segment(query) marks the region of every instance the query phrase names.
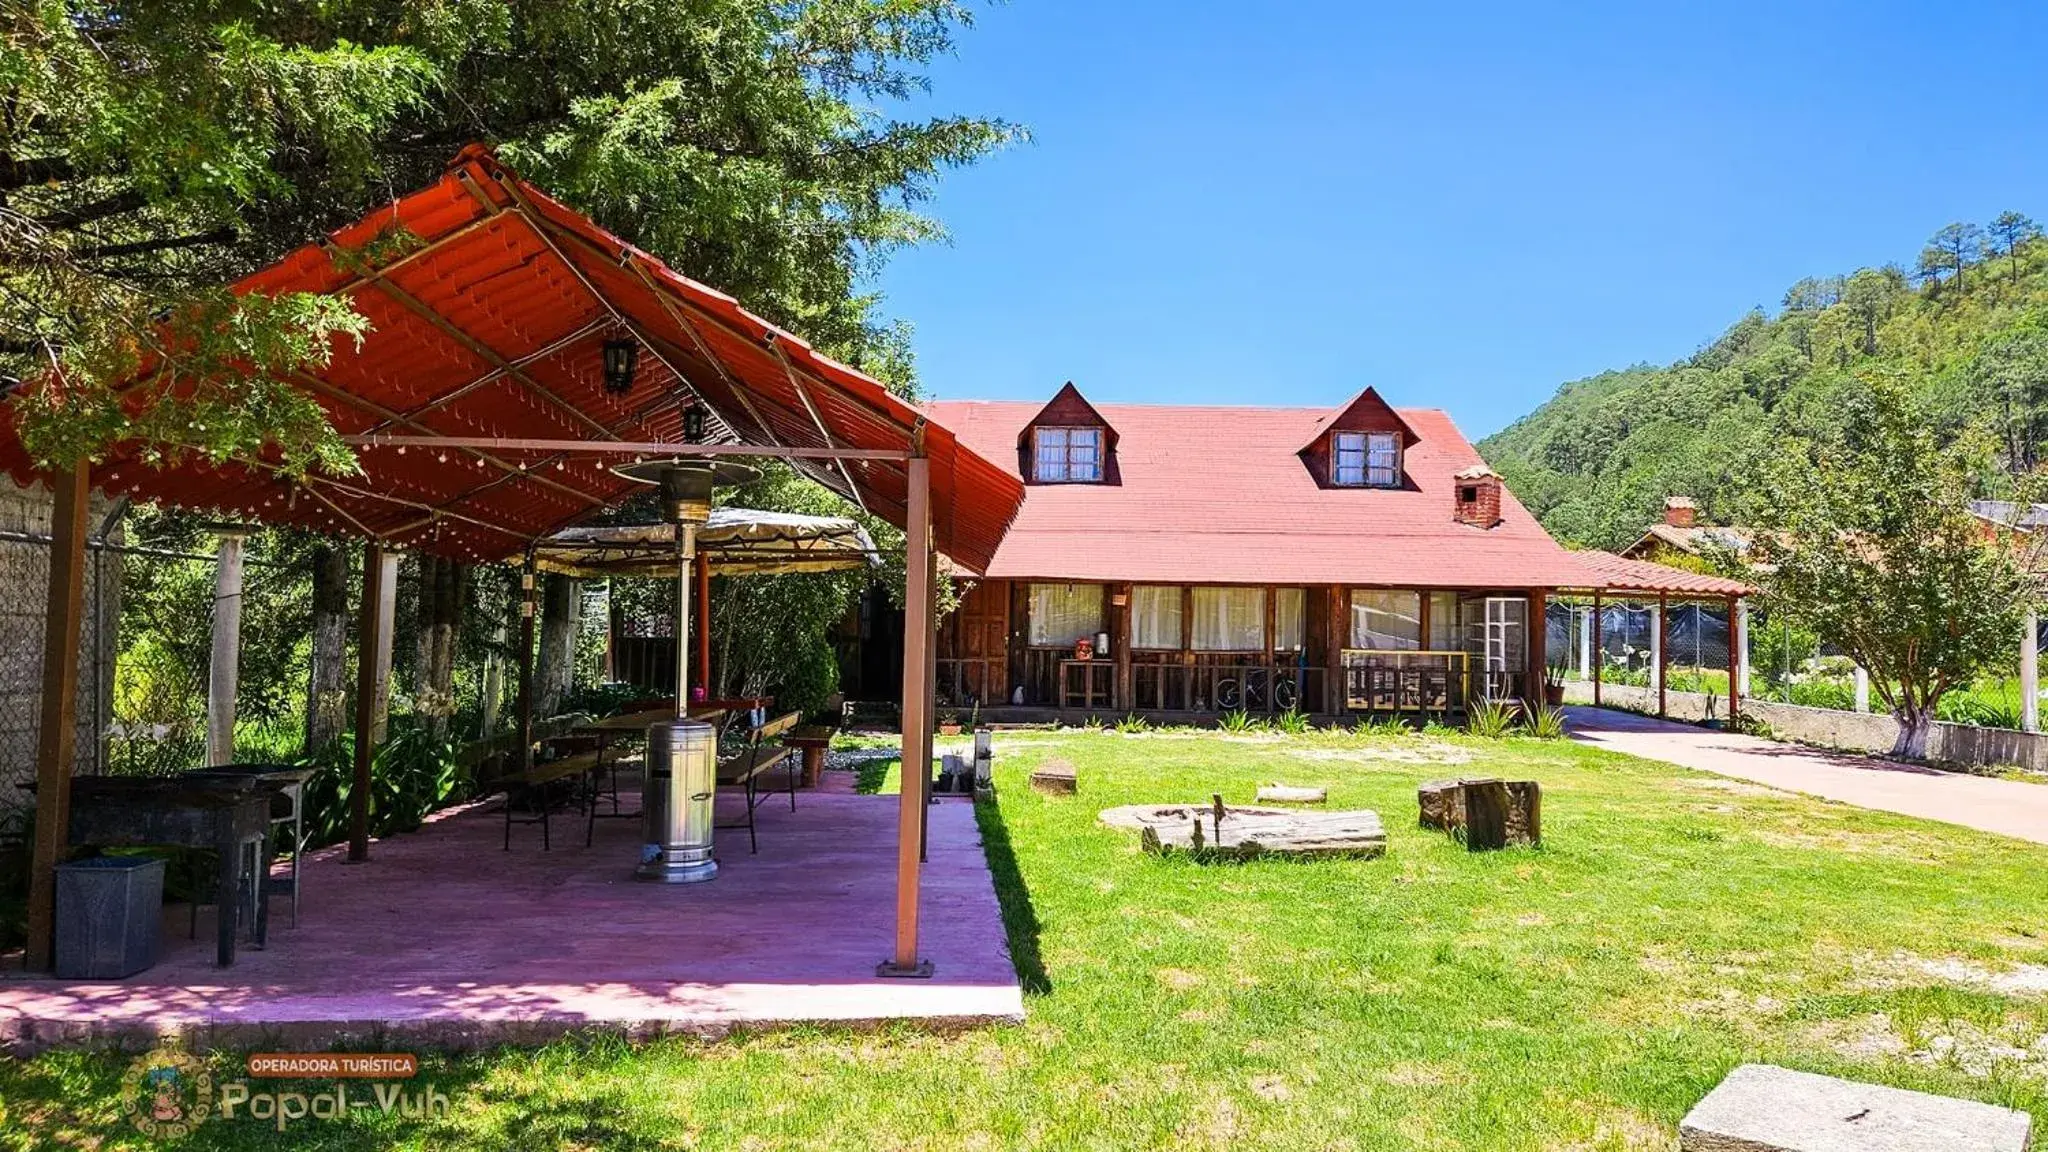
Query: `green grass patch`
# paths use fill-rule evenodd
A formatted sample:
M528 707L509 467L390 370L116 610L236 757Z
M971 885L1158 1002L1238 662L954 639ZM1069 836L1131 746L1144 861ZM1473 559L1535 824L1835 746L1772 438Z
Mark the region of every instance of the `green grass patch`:
M2048 996L1996 988L1996 975L2048 962L2048 848L1792 796L1565 743L1401 735L1064 731L997 734L998 798L978 810L1030 1016L1025 1025L941 1038L911 1029L782 1031L721 1041L586 1042L433 1061L430 1075L455 1101L449 1121L309 1124L285 1139L253 1125L209 1125L188 1148L1043 1148L1672 1149L1680 1116L1735 1064L1756 1059L2024 1108L2048 1121L2048 1059L2000 1056L2048 1034ZM1135 835L1099 825L1099 809L1129 803L1250 798L1260 782L1327 786L1332 806L1378 808L1391 833L1385 859L1207 865L1140 854ZM66 1052L0 1066L0 1147L162 1147L130 1137L107 1104L126 1060ZM1415 825L1415 785L1430 778L1477 773L1536 778L1544 784L1545 846L1478 855ZM1055 756L1078 766L1080 796L1049 798L1027 788L1028 771ZM882 761L873 787L895 788L894 761Z

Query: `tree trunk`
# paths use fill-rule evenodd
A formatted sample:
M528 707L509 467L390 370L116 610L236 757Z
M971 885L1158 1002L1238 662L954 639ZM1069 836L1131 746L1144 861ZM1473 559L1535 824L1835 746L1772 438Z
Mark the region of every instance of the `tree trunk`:
M534 715L543 718L558 715L571 688L573 680L577 607L580 603L580 581L571 577L549 575L544 578L538 652L536 659L536 687Z
M1894 712L1900 728L1892 750L1892 756L1917 760L1926 758L1928 742L1934 717L1932 708L1902 705Z
M312 649L307 702L306 750L310 755L321 750L342 731L346 712L346 653L349 610L349 565L347 553L332 544L321 544L312 557Z
M423 728L435 739L445 739L453 706L453 672L456 632L468 575L466 566L451 560L427 556L421 558L417 618L416 711Z

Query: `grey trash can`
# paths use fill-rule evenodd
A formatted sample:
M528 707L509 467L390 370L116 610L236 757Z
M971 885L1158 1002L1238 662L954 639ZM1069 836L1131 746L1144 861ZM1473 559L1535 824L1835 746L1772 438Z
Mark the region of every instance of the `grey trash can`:
M161 922L165 863L161 857L107 856L62 863L57 867L55 974L62 979L118 979L140 972L156 963Z

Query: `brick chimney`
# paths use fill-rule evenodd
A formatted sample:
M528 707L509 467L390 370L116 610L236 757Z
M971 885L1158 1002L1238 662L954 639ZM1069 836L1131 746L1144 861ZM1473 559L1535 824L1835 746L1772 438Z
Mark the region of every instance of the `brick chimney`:
M1665 522L1668 526L1676 528L1691 528L1695 526L1697 510L1696 502L1692 498L1685 496L1668 496L1665 501Z
M1454 519L1459 522L1488 530L1501 522L1501 477L1488 466L1479 464L1456 473L1454 477Z

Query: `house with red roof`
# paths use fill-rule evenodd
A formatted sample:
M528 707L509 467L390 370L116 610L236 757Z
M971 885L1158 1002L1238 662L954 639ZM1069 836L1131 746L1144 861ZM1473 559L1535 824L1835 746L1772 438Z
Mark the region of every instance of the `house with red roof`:
M1335 409L1093 404L1070 382L1047 402L939 401L925 406L930 417L1025 485L1021 507L988 563L943 627L938 655L938 691L955 707L1012 705L1097 711L1373 711L1456 712L1478 698L1534 698L1543 682L1545 597L1600 582L1520 504L1442 410L1393 408L1371 387Z

